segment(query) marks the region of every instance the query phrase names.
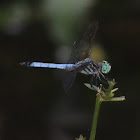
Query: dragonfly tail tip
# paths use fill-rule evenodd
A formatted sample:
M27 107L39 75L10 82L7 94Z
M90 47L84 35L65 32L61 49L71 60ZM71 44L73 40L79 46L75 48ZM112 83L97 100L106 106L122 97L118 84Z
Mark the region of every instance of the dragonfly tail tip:
M20 65L27 66L31 65L30 64L29 62L21 62Z

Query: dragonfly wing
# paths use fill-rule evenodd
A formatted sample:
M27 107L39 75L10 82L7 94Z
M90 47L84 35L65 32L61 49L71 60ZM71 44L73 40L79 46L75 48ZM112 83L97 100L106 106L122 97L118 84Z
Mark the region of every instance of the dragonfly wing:
M80 61L80 60L84 60L85 58L89 57L92 48L91 47L92 40L93 40L96 33L97 32L98 24L99 23L95 22L91 24L90 24L87 29L84 33L78 40L74 42L74 47L72 51L71 56L68 62L70 63L74 63Z
M76 64L74 65L78 65L73 69L74 70L70 72L66 71L64 75L63 86L63 87L66 93L69 89L70 89L75 79L77 72L79 72L85 68L89 65L89 63L93 62L94 61L89 58L85 58L87 59L80 61Z
M77 71L74 71L70 72L66 71L64 72L64 76L63 83L62 84L65 91L66 92L68 92L70 88L71 88L76 77Z
M97 22L93 22L95 23L90 24L87 29L84 33L78 40L74 42L74 46L69 60L68 63L75 63L82 60L87 59L85 58L89 57L91 50L91 43L94 38L95 35L98 27L98 23ZM73 83L75 79L77 72L80 71L82 67L79 67L79 68L71 72L65 72L65 76L63 82L63 86L65 91L67 92L69 90Z

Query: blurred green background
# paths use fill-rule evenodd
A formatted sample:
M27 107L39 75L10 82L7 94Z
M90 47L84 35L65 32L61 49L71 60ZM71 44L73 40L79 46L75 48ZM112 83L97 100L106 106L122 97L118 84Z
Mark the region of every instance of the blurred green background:
M63 71L59 70L21 67L18 63L25 61L37 61L63 63L68 61L73 43L78 37L87 24L91 22L96 18L99 22L99 28L95 40L92 56L95 60L99 61L105 59L111 63L112 69L108 77L113 78L117 81L116 87L119 87L119 91L116 94L116 96L126 95L126 101L122 102L103 103L101 109L97 131L96 140L136 140L140 139L140 114L139 110L140 104L139 100L140 96L138 87L140 83L139 80L140 76L139 72L140 66L140 1L138 0L78 0L15 0L11 1L3 0L0 3L0 60L1 78L0 99L0 140L7 140L73 140L81 134L89 138L90 130L94 106L95 94L83 85L84 82L88 82L90 78L79 74L73 86L68 95L65 93L61 85Z

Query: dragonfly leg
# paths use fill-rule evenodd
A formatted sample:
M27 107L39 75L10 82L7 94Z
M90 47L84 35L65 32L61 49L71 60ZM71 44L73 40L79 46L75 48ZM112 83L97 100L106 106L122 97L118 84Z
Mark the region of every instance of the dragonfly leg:
M95 83L98 87L98 83L97 83L99 78L99 80L101 80L98 74L97 76L96 74L95 79Z
M100 75L103 77L104 81L102 80L103 83L108 84L106 77L100 72Z
M103 78L104 79L106 80L106 78L100 71L100 74Z
M95 84L97 87L97 83L98 79L101 81L100 77L98 76L100 75L93 74L93 76L91 77L90 84L92 89L93 85L93 80L95 77Z
M93 85L92 87L93 84L94 74L91 78L90 83L92 89Z
M96 77L101 81L101 79L99 74L98 72Z

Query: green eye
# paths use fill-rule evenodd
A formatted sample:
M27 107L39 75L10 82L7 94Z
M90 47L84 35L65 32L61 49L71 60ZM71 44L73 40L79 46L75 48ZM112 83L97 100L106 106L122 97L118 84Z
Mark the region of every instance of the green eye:
M111 70L111 66L110 65L107 61L103 61L102 64L102 73L106 74L107 73Z

